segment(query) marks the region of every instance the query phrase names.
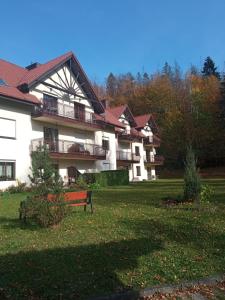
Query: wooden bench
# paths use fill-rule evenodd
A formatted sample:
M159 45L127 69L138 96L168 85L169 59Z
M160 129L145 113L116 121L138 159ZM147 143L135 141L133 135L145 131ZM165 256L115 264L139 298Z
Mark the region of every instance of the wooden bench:
M91 211L92 214L93 212L93 211L92 192L93 191L80 191L76 192L67 192L64 194L63 195L63 200L62 198L63 203L69 206L73 207L80 206L84 206L84 211L86 211L87 204L88 205L90 205ZM51 202L53 202L55 199L56 195L52 194L48 194L48 195L47 199Z
M90 205L91 210L91 214L93 211L92 191L79 191L77 192L67 192L63 194L63 198L61 203L57 203L58 206L58 204L67 205L72 207L79 206L84 206L84 211L86 211L87 204L88 205ZM27 218L26 207L26 199L25 201L21 201L19 211L19 219L23 219L25 223ZM54 205L54 200L56 200L57 195L53 194L48 194L47 199L50 203Z

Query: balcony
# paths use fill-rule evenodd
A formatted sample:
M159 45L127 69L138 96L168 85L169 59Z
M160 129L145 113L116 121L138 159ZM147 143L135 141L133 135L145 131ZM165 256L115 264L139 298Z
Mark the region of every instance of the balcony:
M154 136L150 136L145 138L144 139L144 146L147 147L159 147L161 142L161 141L158 137Z
M49 150L50 156L52 158L57 159L80 160L102 160L106 159L106 152L100 145L79 143L73 141L61 140L52 141L41 139L36 139L31 141L31 152L37 151L38 148L45 145L48 150Z
M117 163L118 161L120 165L126 164L137 163L140 161L140 156L138 156L130 152L121 151L117 151L116 155L117 159Z
M135 141L139 141L143 138L141 134L138 131L134 130L129 131L131 132L127 131L118 132L118 137L119 141L127 142L131 143L129 142Z
M146 166L147 165L162 165L164 164L164 160L165 160L163 156L157 155L149 155L151 156L146 156L144 160Z
M96 119L95 114L87 111L81 112L76 112L73 107L74 106L58 102L55 106L45 105L40 106L36 106L32 114L32 118L36 120L53 124L86 130L91 131L95 131L101 129L102 127L101 123Z

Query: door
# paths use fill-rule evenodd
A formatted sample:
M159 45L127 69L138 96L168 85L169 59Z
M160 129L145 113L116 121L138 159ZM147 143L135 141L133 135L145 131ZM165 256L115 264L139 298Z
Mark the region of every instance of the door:
M73 166L69 166L67 169L68 178L68 182L69 184L74 183L76 182L78 178L81 173L77 170L77 168Z
M82 120L80 121L85 121L85 105L75 102L74 103L74 113L75 119Z
M52 128L44 127L44 143L51 152L57 152L59 151L58 138L58 129Z
M44 111L50 114L52 114L57 115L58 113L58 102L56 97L50 95L44 94L43 97L43 105Z

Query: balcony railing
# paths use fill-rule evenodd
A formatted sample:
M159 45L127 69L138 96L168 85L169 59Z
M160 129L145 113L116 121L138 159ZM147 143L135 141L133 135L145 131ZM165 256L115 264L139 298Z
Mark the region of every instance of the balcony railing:
M124 161L139 162L140 160L140 156L134 154L130 152L121 151L117 151L117 160Z
M152 146L159 147L160 145L160 141L161 143L160 139L154 136L149 136L145 138L144 139L144 145L147 146Z
M143 137L138 133L132 133L132 131L123 131L118 133L118 138L122 140L132 141L135 140L139 140Z
M63 103L57 102L57 106L53 106L42 104L44 105L35 107L35 109L32 116L37 117L43 115L41 114L46 114L50 116L57 116L66 118L89 124L97 124L97 121L94 113L86 111L76 111L72 105L65 104Z
M106 151L100 145L84 143L80 143L72 141L64 140L55 140L55 141L43 139L36 139L31 141L31 151L37 151L38 148L42 146L46 146L50 153L51 154L55 153L56 154L66 154L67 156L76 157L74 156L81 157L99 157L99 159L104 159L106 155Z
M150 156L146 156L144 160L146 162L144 163L155 164L159 164L159 165L163 164L165 159L164 158L163 156L159 155L148 155Z

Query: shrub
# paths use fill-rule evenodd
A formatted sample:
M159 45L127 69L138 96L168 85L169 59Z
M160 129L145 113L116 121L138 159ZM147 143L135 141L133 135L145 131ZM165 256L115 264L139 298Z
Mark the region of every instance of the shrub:
M34 196L33 197L29 197L24 201L21 207L21 215L22 219L25 215L27 220L28 219L29 219L33 221L37 224L43 227L48 227L59 224L67 214L68 210L67 206L63 204L62 199L62 197L56 195L56 197L54 201L50 202L46 199L42 198L38 198Z
M199 175L197 171L195 154L194 153L191 146L187 150L187 152L185 164L184 185L184 199L190 201L188 200L196 201L199 205L199 196L201 189L201 183Z
M19 193L24 192L28 189L27 188L26 183L23 183L18 180L17 179L17 183L16 185L12 185L8 187L5 191L10 193L11 194Z
M214 194L214 189L208 185L203 185L201 189L200 196L200 202L205 203L209 203L212 198Z
M78 178L78 179L76 183L78 187L78 188L87 190L88 189L88 185L86 181L84 176L82 175L81 174Z
M113 170L111 171L103 171L99 173L86 173L82 175L85 179L86 181L89 185L95 183L102 187L118 185L128 185L129 183L129 175L128 170Z
M33 185L33 193L34 195L21 203L20 212L22 218L25 217L34 221L38 224L44 227L47 227L58 224L65 217L67 209L63 202L63 182L61 178L58 174L53 166L49 156L48 150L44 147L39 147L36 151L32 153L32 166L31 170L32 174L30 177L30 179ZM55 194L53 201L48 201L48 194Z

